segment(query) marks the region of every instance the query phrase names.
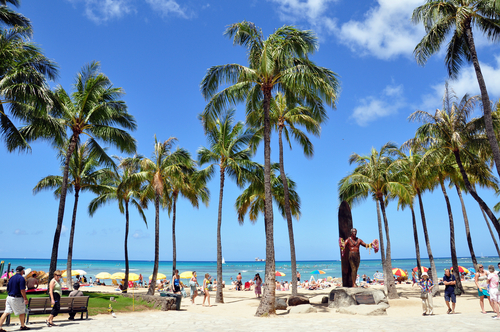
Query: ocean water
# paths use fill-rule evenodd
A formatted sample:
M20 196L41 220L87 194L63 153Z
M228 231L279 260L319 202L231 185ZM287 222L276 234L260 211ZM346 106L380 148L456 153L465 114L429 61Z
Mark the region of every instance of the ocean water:
M254 275L259 272L263 278L265 269L265 262L247 261L227 261L223 266L223 279L227 284L236 279L237 274L241 273L244 281L253 279ZM101 272L108 272L112 274L116 272L121 272L125 270L124 260L88 260L74 259L71 269L80 269L87 272L86 276L95 279L95 275ZM327 272L320 277L341 277L341 270L340 261L299 261L296 266L302 277L302 280L309 279L313 270L322 270ZM197 271L198 277L203 277L206 272L216 278L216 261L181 261L177 263L177 268L181 273L185 271ZM15 269L19 265L39 271L49 271L50 259L44 259L0 258L5 261L4 271L8 268L6 264L11 263L11 269ZM152 274L153 266L153 261L135 261L130 261L130 272L141 274L146 278ZM371 276L378 271L382 271L381 260L362 260L358 271L360 275L364 274ZM282 277L275 277L281 281L291 281L291 263L286 261L277 261L276 270L286 274ZM393 268L399 268L410 271L416 266L416 259L393 259L392 264ZM444 269L452 266L451 258L436 258L435 262L438 275L444 274ZM497 269L497 265L500 261L499 257L484 257L477 260L486 267L491 264ZM159 272L171 276L172 261L161 261L159 265ZM468 268L473 268L471 258L458 258L459 265ZM58 267L61 271L66 269L66 260L58 260ZM422 259L422 266L430 267L428 259Z

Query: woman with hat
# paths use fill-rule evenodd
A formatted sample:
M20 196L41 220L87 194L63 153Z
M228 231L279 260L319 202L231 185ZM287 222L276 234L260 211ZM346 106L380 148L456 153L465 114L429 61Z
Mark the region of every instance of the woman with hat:
M434 286L432 280L429 279L427 272L423 272L422 274L422 278L419 282L419 286L421 287L421 295L423 312L423 316L432 315L433 315L433 304L432 295L431 293Z

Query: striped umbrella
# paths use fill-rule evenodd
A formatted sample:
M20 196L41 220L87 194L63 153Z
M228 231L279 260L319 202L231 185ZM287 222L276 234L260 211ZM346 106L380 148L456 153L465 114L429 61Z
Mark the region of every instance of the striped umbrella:
M468 274L469 272L470 271L466 268L462 266L458 266L459 273L464 273ZM453 267L452 268L451 266L450 271L453 272Z
M393 275L394 275L402 277L406 277L407 275L405 271L399 268L394 268L392 269Z
M282 272L278 271L276 271L275 276L277 276L281 277L286 276L286 274Z
M428 272L428 268L423 266L421 266L421 272ZM416 267L412 270L415 272L419 271L418 270L418 267Z
M322 270L315 270L310 273L312 274L325 274L326 272Z

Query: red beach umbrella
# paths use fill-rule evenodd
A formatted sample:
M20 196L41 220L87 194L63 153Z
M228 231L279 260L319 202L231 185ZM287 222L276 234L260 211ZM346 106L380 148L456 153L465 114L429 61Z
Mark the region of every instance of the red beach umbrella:
M277 276L281 277L286 276L286 274L278 271L276 271L275 276Z
M399 268L394 268L392 269L393 275L394 275L402 277L406 277L407 275L405 271Z
M428 272L428 268L426 267L421 266L421 272ZM415 272L419 271L418 270L418 267L416 267L412 270Z
M459 273L467 273L465 274L469 273L469 270L467 268L460 266L458 266ZM450 271L453 272L453 267L452 268L451 266Z

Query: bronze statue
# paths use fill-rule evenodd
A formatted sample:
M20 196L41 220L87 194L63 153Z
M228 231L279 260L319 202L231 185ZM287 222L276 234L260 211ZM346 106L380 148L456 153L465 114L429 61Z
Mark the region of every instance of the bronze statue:
M354 227L351 231L351 235L345 242L345 249L349 254L349 262L351 270L351 274L352 286L350 287L356 287L356 283L357 273L359 267L360 261L360 256L359 249L360 245L366 247L367 246L361 239L357 238L357 231Z

